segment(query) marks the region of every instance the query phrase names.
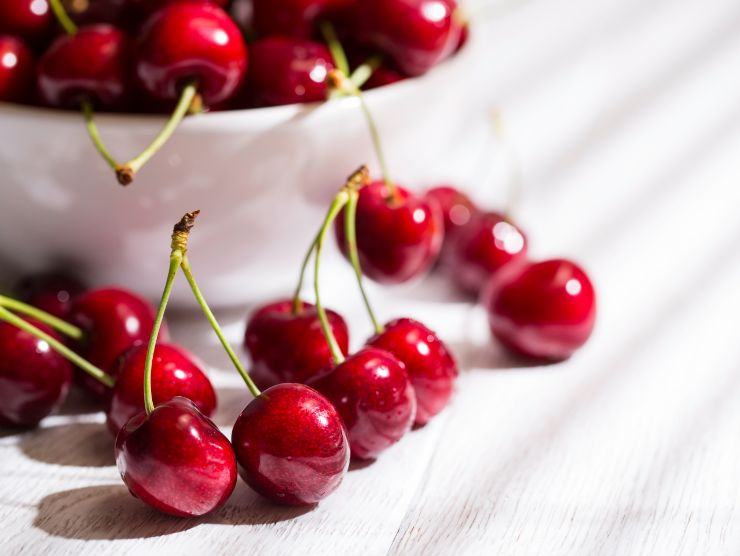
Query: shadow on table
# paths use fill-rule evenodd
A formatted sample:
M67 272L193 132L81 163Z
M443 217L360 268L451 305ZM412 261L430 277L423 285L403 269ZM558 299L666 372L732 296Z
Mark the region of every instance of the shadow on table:
M70 423L37 429L31 434L26 435L19 441L19 446L23 453L30 458L40 462L58 465L88 467L102 467L115 465L114 454L114 439L104 423Z
M73 386L70 390L68 396L60 407L56 412L57 415L69 416L95 413L102 410L101 403L94 400L87 394L77 387Z
M557 363L533 358L529 358L511 353L493 339L484 343L462 342L447 342L448 346L456 358L460 371L464 372L474 369L486 369L492 371L526 371L548 366L553 366Z

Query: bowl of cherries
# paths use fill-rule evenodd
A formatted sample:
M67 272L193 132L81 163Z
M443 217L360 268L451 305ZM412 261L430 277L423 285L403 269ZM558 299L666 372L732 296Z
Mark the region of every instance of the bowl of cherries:
M115 283L126 275L126 284L149 297L156 297L157 262L168 255L159 238L170 218L196 205L209 215L195 241L204 285L213 291L212 303L222 305L260 301L277 295L289 285L291 264L302 252L297 238L306 236L339 182L360 163L370 162L389 184L390 177L412 188L428 175L428 168L465 134L466 80L474 69L476 38L455 0L3 0L0 9L0 152L3 217L0 221L0 266L13 275L28 274L60 262L84 275L93 284ZM193 303L183 289L175 289L173 304ZM217 236L220 249L205 248Z

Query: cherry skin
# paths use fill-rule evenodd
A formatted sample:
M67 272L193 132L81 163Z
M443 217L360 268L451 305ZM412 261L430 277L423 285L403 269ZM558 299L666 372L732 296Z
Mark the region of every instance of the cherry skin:
M417 406L415 425L422 426L447 405L454 389L454 383L458 373L456 362L445 345L435 333L419 322L408 318L401 318L388 323L382 333L376 335L368 341L368 345L390 352L404 364L416 394Z
M202 364L184 349L172 344L158 343L155 349L152 370L152 394L155 406L166 402L178 396L184 397L193 402L200 412L210 418L217 405L216 394L212 385L202 369ZM147 345L144 344L131 348L118 359L115 372L110 373L117 377L107 413L107 425L112 434L116 435L123 426L134 416L144 411L144 394L142 388L147 349Z
M366 347L349 357L326 375L309 384L331 401L341 416L346 429L352 457L360 459L375 459L384 450L398 441L411 429L416 413L416 401L415 394L404 365L390 353L376 348Z
M246 88L251 101L256 105L266 106L324 101L327 96L327 88L326 79L328 72L334 68L331 54L325 45L313 41L275 36L257 40L253 43L250 53L250 70L247 77Z
M77 280L62 274L50 273L27 276L19 282L14 289L21 300L61 319L67 319L74 299L85 291L85 287Z
M156 101L175 102L180 96L182 87L189 81L196 81L199 95L207 106L216 105L233 97L243 80L247 66L247 49L238 27L222 9L211 3L187 1L168 4L149 18L142 29L135 61L136 76L147 93Z
M353 0L253 0L253 26L256 33L261 37L277 35L306 39L316 34L316 24L351 4Z
M453 0L374 0L357 2L354 20L360 40L373 46L391 58L396 66L407 75L416 76L424 73L453 53L458 44L463 27L456 13L457 3Z
M34 58L32 52L21 39L7 35L0 35L0 102L22 102L30 100L34 78Z
M115 360L131 347L147 343L152 330L156 310L148 301L129 291L117 288L107 288L88 291L76 297L73 301L68 320L83 329L86 338L77 348L83 357L106 372L114 368ZM80 370L76 375L77 382L90 393L101 400L106 400L110 394L110 389ZM167 331L164 326L160 331L159 341L167 341L168 336Z
M16 327L5 322L0 322L0 411L0 425L9 426L33 427L54 410L66 397L72 378L72 366L68 361L51 349L47 343ZM28 319L32 324L55 338L59 339L58 335L50 328L41 323Z
M142 20L166 6L184 0L127 0L128 6L139 20ZM223 9L228 4L228 0L199 0L203 2L210 2Z
M68 0L63 2L67 12L71 19L78 25L87 25L99 23L104 23L114 25L125 25L129 23L128 19L130 4L130 0L88 0L84 1Z
M51 30L54 21L54 17L47 0L1 0L0 5L0 34L16 35L29 42L34 43L46 37Z
M522 231L502 215L494 212L486 212L478 215L463 229L455 235L447 259L452 278L461 290L475 297L479 296L481 290L491 277L505 267L512 264L521 264L526 260L527 240Z
M206 514L222 506L227 500L235 488L237 477L236 459L230 443L211 420L204 416L189 399L177 397L156 407L151 414L141 413L129 420L117 436L115 448L116 463L122 478L132 495L161 512L180 517L194 517Z
M360 189L356 217L357 245L361 267L365 275L378 282L386 284L396 284L405 282L422 275L432 266L439 254L444 235L442 217L437 205L396 185L397 196L391 197L385 182L376 181ZM348 250L345 238L343 210L336 221L335 230L337 241L344 255L348 258Z
M556 259L508 268L493 277L486 287L483 297L492 334L505 346L516 353L529 357L556 361L566 359L586 342L593 330L596 314L596 300L594 288L585 272L575 264L565 259Z
M478 208L468 196L451 186L444 185L432 188L426 192L426 197L436 201L441 210L444 224L444 239L440 259L443 260L448 257L455 238L460 232L473 218L478 212Z
M333 366L332 355L328 344L322 332L317 312L313 305L303 302L299 314L293 314L292 300L280 300L261 307L249 317L245 334L244 345L252 360L251 376L262 389L283 382L292 382L305 383L318 373ZM334 311L326 310L327 316L334 335L343 354L348 354L349 333L344 319Z
M388 67L382 65L374 70L369 79L365 83L362 88L365 90L369 90L396 83L407 78L403 74Z
M75 35L62 35L57 38L39 60L37 70L37 87L41 100L47 105L57 107L78 108L82 99L90 100L97 109L108 110L124 108L129 98L129 78L130 74L128 58L130 48L128 39L122 31L112 25L98 24L79 28Z
M284 383L269 388L247 405L238 418L232 431L232 441L242 477L251 488L268 499L285 505L308 505L317 503L330 494L339 486L348 468L350 451L341 418L332 404L314 389L295 383Z

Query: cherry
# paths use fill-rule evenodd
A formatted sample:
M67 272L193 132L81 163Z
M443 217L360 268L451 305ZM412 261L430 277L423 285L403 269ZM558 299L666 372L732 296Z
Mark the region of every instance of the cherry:
M331 401L341 416L347 432L352 457L363 459L374 459L384 450L399 440L412 426L416 412L416 401L415 394L404 365L388 352L370 347L365 347L345 360L326 375L309 383Z
M98 23L104 23L114 25L125 25L129 23L128 18L129 9L131 4L130 0L64 0L63 4L66 9L69 16L77 25L88 25Z
M341 482L348 468L350 451L341 418L332 404L312 388L297 383L285 383L268 388L246 406L235 423L232 434L232 441L243 479L258 493L275 502L290 505L302 505L315 504L335 490Z
M69 318L71 322L85 331L85 339L79 347L81 354L93 364L107 371L112 369L117 357L130 348L147 342L154 322L155 309L149 302L131 292L116 287L87 291L73 300ZM102 384L83 373L77 373L78 382L87 390L101 399L106 399L110 393ZM167 341L167 332L164 328L158 336L161 341Z
M369 78L362 87L364 90L368 90L392 84L403 80L407 78L403 74L388 67L382 65L375 69Z
M417 196L401 187L395 185L395 195L391 194L386 184L380 180L360 188L356 220L358 250L362 271L368 277L381 283L391 284L402 283L421 275L431 267L439 253L443 238L443 226L441 214L437 205ZM343 253L348 257L348 249L345 238L344 213L342 211L335 225L336 238Z
M115 450L117 466L124 482L132 494L150 506L162 512L180 517L201 516L222 506L234 490L237 477L236 459L229 441L218 429L190 400L180 397L176 397L157 407L149 414L142 412L127 422L117 436Z
M509 349L525 356L556 361L566 359L587 341L594 327L596 312L596 302L594 289L586 273L576 264L564 259L554 259L541 262L511 267L492 277L484 292L484 303L493 335Z
M77 280L62 274L48 273L25 277L14 288L21 300L57 317L63 319L68 317L72 304L73 298L85 291L85 287Z
M0 33L5 34L16 35L29 42L35 42L42 39L50 32L53 21L53 15L47 0L1 0L0 5Z
M455 238L458 234L471 220L478 213L478 209L469 197L452 186L443 185L432 188L426 192L426 197L436 201L441 210L444 224L444 239L440 259L444 259L448 256Z
M218 104L232 97L242 82L247 66L247 50L239 28L222 9L213 4L193 1L185 1L168 4L149 18L142 29L135 60L135 69L137 77L150 96L159 101L176 101L180 96L184 86L190 82L195 82L199 94L206 105Z
M128 0L129 6L139 19L143 19L147 17L166 6L184 0ZM223 9L227 4L229 0L199 0L203 2L210 2Z
M253 0L253 26L256 33L262 37L273 35L289 36L299 38L309 38L314 35L316 24L353 3L353 0Z
M251 376L262 389L283 382L295 382L304 383L320 372L333 366L331 350L323 334L316 309L312 304L300 302L299 310L294 313L292 300L279 300L261 307L249 317L245 334L244 345L252 360ZM336 312L328 310L327 315L331 327L343 354L348 352L349 335L347 326L343 318Z
M326 79L329 71L334 68L329 50L322 44L314 41L275 36L258 40L253 43L250 53L250 69L247 79L247 93L255 105L278 105L324 101L327 96L327 88Z
M455 380L458 374L457 365L448 349L435 333L419 322L408 318L401 318L388 323L383 332L377 334L368 341L369 345L389 352L405 365L416 395L417 409L415 424L420 426L425 424L446 406L452 394Z
M523 232L504 216L494 212L486 212L475 216L470 223L456 234L449 250L448 262L453 279L460 289L476 297L490 277L508 265L521 263L526 259L527 241Z
M215 392L211 383L202 370L202 364L180 346L159 343L155 348L152 371L152 392L155 405L164 403L178 396L184 397L193 402L204 415L210 417L216 407L217 402ZM107 424L110 431L115 435L132 417L144 411L144 393L142 388L147 350L147 346L142 344L131 348L118 360L115 371L110 373L117 377L107 413Z
M416 76L424 73L453 53L458 44L463 26L456 14L457 4L455 0L375 0L357 2L354 20L360 40L373 46L390 57L399 69L408 75Z
M88 101L100 109L121 109L127 104L129 93L129 67L128 63L129 45L126 35L118 29L110 25L100 24L80 28L75 34L59 36L40 59L38 65L37 86L41 98L46 104L57 107L78 108L83 101Z
M35 425L54 410L65 398L72 379L72 366L65 358L53 351L46 342L6 322L0 322L0 406L0 425L30 427ZM28 319L31 323L53 337L58 338L55 332L44 324Z
M30 96L34 79L34 58L32 52L21 39L7 35L0 35L0 102L19 102L28 101Z

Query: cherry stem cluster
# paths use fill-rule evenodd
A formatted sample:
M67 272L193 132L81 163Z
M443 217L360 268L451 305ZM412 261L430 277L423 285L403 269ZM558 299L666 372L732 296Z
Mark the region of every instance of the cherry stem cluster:
M0 296L0 306L15 312L23 314L47 325L68 337L77 341L81 341L84 336L84 332L76 326L33 306L17 300L1 295Z

